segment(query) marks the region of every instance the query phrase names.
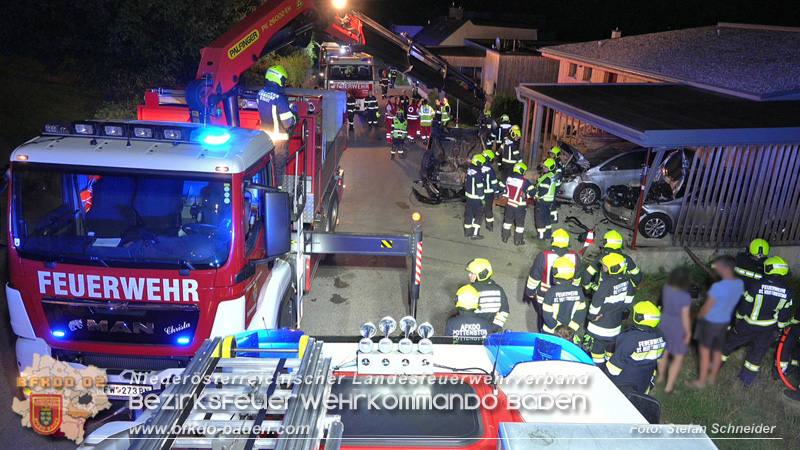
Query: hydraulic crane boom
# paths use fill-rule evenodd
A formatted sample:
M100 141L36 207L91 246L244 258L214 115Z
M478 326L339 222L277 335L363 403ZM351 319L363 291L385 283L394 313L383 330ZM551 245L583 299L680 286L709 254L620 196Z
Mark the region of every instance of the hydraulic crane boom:
M364 47L392 66L415 77L430 86L438 88L476 108L482 108L485 101L483 92L476 83L453 68L444 60L411 39L398 36L360 13L352 12L340 15L334 6L344 6L344 0L333 0L332 5L324 5L322 0L268 0L252 13L201 51L201 60L196 79L187 86L186 97L193 122L205 123L212 117L221 117L217 107L221 102L231 126L239 126L237 97L241 74L254 65L260 57L292 43L314 29L321 30L337 41ZM365 27L370 34L369 40L364 36Z

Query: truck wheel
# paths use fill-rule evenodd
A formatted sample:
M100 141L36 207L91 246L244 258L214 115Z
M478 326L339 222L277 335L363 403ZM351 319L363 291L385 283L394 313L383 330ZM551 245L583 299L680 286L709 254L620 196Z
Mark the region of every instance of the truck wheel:
M580 184L576 189L572 199L579 205L584 206L590 206L599 201L601 194L599 187L593 184Z
M639 232L647 238L656 239L662 238L671 231L672 226L670 218L666 214L660 213L655 213L646 216L639 224Z
M285 328L296 329L297 327L296 312L297 307L296 303L296 299L291 289L287 290L282 299L279 311L278 328Z
M325 222L325 232L334 232L336 228L338 220L338 216L339 202L337 194L333 194L328 209L327 216Z

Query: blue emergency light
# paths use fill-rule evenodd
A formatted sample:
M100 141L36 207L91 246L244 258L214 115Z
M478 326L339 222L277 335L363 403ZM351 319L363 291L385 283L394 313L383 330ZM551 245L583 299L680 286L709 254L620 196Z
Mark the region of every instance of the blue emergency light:
M190 337L184 336L180 336L182 337L178 337L176 341L178 345L188 345L191 341Z
M57 338L61 338L65 337L66 333L65 331L61 330L53 330L52 333L53 336Z
M216 146L217 145L222 145L228 143L231 138L230 132L220 129L203 129L198 136L198 140L204 144Z

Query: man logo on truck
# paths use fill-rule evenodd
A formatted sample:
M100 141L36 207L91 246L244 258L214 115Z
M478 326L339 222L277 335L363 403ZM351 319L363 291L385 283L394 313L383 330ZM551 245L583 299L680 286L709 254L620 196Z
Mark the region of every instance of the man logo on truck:
M43 271L38 271L39 290L42 295L59 296L68 296L76 298L88 298L141 301L190 302L198 302L198 281L191 279L141 278L105 276Z

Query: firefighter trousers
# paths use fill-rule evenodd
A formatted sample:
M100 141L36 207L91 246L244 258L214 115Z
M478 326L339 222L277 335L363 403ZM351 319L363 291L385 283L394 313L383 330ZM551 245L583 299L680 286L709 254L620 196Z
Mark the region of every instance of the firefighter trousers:
M744 366L740 374L740 378L746 386L753 382L759 370L762 361L771 346L777 340L777 326L758 326L750 324L742 320L738 320L735 324L727 333L723 350L722 361L726 361L732 352L740 347L752 343L746 355Z
M382 98L382 99L386 99L387 98L388 88L389 88L388 83L385 85L381 84Z
M493 209L494 203L495 193L486 193L484 199L483 211L483 215L485 218L487 231L493 231L494 217Z
M286 170L287 162L289 154L289 140L283 140L281 141L274 141L275 169L275 174L276 186L281 189L283 188L283 181Z
M348 112L347 115L349 127L351 129L355 128L354 127L354 122L355 112Z
M370 108L366 110L367 116L367 121L370 126L377 125L378 121L377 120L377 108Z
M534 214L534 219L539 239L549 240L551 236L552 228L551 206L553 202L544 202L540 200L536 203Z
M464 220L464 224L465 236L475 236L480 234L480 229L483 218L483 200L467 198L466 202Z
M520 245L523 241L525 218L527 211L527 207L523 205L516 207L508 203L504 212L504 218L502 234L502 241L506 243L511 234L512 223L514 226L514 230L515 244Z
M590 355L595 364L605 364L608 359L610 359L614 352L616 344L616 336L612 337L603 337L588 333L592 337L592 342L590 351Z
M397 138L392 138L392 142L391 153L393 156L396 152L403 156L405 149L405 138L401 137L395 137Z
M782 351L780 361L781 368L784 372L791 366L797 367L800 363L800 347L798 344L800 340L800 324L793 324L791 327L785 341Z

